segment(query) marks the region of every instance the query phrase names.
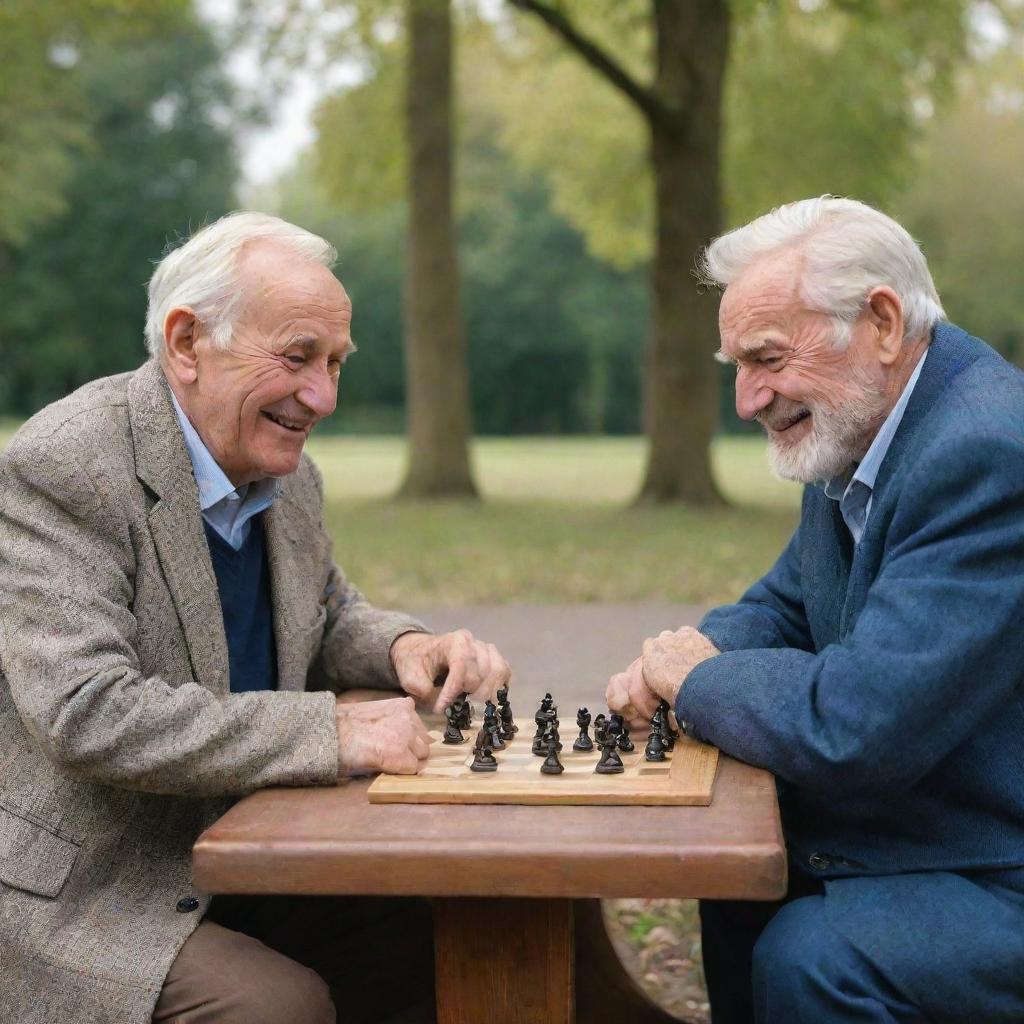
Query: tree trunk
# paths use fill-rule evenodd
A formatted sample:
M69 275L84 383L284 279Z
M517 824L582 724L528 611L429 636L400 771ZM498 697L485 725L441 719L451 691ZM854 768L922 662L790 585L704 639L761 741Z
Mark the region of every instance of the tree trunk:
M477 496L469 461L470 424L467 347L460 306L458 270L452 208L451 125L452 32L449 0L407 0L408 58L406 89L409 213L405 306L406 399L409 467L400 493L404 496Z
M677 500L706 505L722 502L711 475L710 442L717 423L717 375L713 355L718 346L717 305L711 296L697 292L692 274L697 251L721 230L720 167L721 91L728 46L728 0L654 0L657 43L657 77L655 90L668 111L680 112L674 116L649 118L656 197L656 241L651 270L652 314L645 392L645 421L649 444L648 462L639 500L661 502Z

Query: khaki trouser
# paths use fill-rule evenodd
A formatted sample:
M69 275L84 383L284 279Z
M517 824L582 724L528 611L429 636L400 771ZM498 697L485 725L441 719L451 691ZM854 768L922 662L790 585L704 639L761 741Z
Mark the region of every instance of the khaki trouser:
M335 1024L434 1024L432 927L429 906L426 900L354 897L221 896L214 899L207 916L184 945L169 972L152 1018L161 1024Z

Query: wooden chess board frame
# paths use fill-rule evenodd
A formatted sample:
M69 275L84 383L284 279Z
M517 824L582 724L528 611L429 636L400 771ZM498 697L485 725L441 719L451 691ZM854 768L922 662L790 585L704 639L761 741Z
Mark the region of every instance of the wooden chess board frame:
M635 740L634 753L619 753L626 771L617 775L597 774L594 769L599 759L599 750L578 753L572 749L572 739L564 740L559 757L566 771L559 775L545 775L539 770L545 758L532 754L532 730L519 732L503 751L493 751L499 765L496 772L483 773L470 771L474 751L471 738L461 745L444 745L439 732L433 732L429 760L419 775L379 775L369 787L368 798L371 803L428 803L469 804L709 806L718 764L718 749L680 735L664 762L647 762L644 757L644 742Z

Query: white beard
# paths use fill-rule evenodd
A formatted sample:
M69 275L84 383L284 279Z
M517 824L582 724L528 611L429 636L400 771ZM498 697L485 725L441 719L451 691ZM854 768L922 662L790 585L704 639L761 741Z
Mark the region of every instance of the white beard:
M829 480L848 469L858 458L862 457L870 443L872 428L877 428L884 417L887 399L874 384L858 383L860 396L835 409L821 403L805 404L811 413L811 432L797 444L788 444L770 435L769 460L773 473L783 479L807 483ZM757 419L769 411L764 409ZM769 408L776 406L777 397Z

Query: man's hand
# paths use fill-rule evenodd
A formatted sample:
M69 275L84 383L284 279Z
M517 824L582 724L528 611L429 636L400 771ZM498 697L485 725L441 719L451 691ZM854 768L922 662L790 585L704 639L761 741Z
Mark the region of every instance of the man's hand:
M664 631L656 638L650 638L644 642L641 656L624 671L611 677L607 689L606 698L609 709L622 715L632 727L640 728L649 722L660 700L665 699L673 709L676 699L686 677L696 665L721 652L704 636L692 627L684 627L675 632Z
M473 694L477 700L492 699L499 688L508 684L511 677L511 667L494 645L475 640L468 630L459 630L448 634L407 633L400 636L392 644L390 657L402 689L425 703L434 698L434 680L448 673L432 710L440 714L463 692Z
M417 774L428 758L430 740L428 732L417 714L413 700L408 697L352 703L336 703L336 719L339 747L339 775L346 776L385 772L395 774Z

